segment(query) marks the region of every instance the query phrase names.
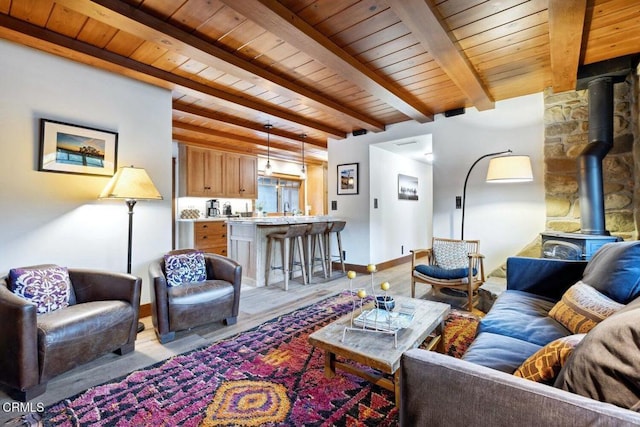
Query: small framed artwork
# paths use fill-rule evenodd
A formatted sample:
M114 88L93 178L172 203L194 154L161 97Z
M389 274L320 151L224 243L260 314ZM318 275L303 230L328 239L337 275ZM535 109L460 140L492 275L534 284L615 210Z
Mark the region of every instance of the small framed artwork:
M403 200L407 200L418 201L418 178L401 174L398 174L398 199Z
M117 165L117 152L118 134L114 132L86 127L44 119L40 120L40 153L38 170L42 171L90 175L114 176Z
M358 171L359 163L352 163L348 164L342 164L337 166L337 195L347 195L358 194L359 190L359 178Z

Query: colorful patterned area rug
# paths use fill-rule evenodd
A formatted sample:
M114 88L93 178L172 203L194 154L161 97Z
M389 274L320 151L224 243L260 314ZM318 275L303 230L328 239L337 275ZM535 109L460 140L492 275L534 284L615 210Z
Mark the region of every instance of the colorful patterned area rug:
M325 378L323 352L310 346L306 340L309 334L348 312L351 307L351 296L342 294L276 318L253 329L207 347L177 356L148 368L134 372L113 382L98 386L46 408L41 421L44 426L233 426L281 425L330 426L336 425L379 426L398 425L398 414L392 393L351 374L341 372L332 379ZM463 352L471 329L475 333L474 316L453 310L446 322L445 347L450 354L457 356Z

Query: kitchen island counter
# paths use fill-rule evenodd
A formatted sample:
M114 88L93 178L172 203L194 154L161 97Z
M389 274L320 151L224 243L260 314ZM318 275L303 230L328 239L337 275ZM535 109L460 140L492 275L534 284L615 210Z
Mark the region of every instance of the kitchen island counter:
M328 216L280 216L276 217L256 217L228 218L228 252L230 257L240 263L243 268L243 283L258 287L265 286L266 253L267 235L274 232L285 231L289 224L309 224L317 222L331 222L340 220L339 218ZM270 283L277 283L284 279L282 270L273 270L270 274ZM279 265L279 256L273 256L274 262ZM294 276L300 276L300 271L295 271Z

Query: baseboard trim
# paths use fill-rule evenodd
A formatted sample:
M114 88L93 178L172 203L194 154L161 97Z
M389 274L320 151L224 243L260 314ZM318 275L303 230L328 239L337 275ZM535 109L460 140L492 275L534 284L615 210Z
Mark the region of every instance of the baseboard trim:
M139 313L139 318L142 318L151 316L151 304L149 303L145 304L143 304L140 306Z
M394 267L398 265L406 263L411 261L412 254L409 254L402 257L376 264L377 271L380 271ZM368 273L366 265L362 265L345 263L345 268L347 271L352 270L358 273ZM340 263L333 262L333 269L340 269Z

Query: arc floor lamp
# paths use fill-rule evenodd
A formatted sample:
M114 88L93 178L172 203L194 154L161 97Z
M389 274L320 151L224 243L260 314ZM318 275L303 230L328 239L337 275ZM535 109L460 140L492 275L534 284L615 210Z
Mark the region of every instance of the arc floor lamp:
M465 178L463 190L462 210L461 233L461 240L464 240L464 227L466 199L466 190L469 177L474 167L482 160L488 157L495 157L490 160L486 178L486 182L504 183L525 182L533 180L531 164L529 156L523 155L511 155L512 151L509 149L504 151L486 154L478 158L471 166Z
M101 199L123 199L127 203L129 216L128 223L128 236L127 273L131 275L132 253L133 221L133 208L138 200L163 200L162 196L156 188L145 169L131 166L120 168L111 179L103 190L99 197ZM138 332L144 330L144 326L140 321L138 324Z

